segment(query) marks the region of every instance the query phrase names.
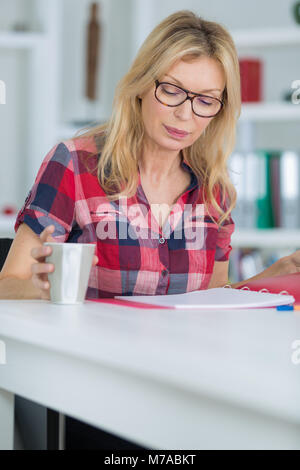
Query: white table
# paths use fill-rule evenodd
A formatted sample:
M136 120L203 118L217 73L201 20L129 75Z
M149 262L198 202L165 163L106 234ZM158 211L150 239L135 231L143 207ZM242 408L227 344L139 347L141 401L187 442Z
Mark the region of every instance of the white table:
M13 428L14 394L18 395L153 449L300 449L300 366L292 363L292 343L300 337L300 312L278 312L274 309L194 311L188 310L145 310L91 302L76 306L59 306L46 301L2 301L0 303L0 339L6 344L6 365L0 365L0 448L8 449L13 447Z

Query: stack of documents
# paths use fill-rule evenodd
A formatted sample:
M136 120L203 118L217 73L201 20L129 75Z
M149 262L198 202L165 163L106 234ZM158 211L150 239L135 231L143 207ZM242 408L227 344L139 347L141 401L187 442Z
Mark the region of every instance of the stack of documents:
M296 301L293 296L289 295L274 294L228 288L213 288L213 289L193 291L188 293L167 295L149 296L115 296L116 299L132 302L143 305L154 305L158 307L180 308L191 309L214 309L253 308L274 307L282 305L292 304Z

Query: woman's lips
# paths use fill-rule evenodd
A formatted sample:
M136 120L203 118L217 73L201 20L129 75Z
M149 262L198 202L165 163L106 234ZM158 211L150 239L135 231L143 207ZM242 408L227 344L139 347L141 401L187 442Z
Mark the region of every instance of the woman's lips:
M182 138L183 138L190 134L189 133L184 131L179 130L175 128L174 128L164 125L164 126L169 134L175 137Z

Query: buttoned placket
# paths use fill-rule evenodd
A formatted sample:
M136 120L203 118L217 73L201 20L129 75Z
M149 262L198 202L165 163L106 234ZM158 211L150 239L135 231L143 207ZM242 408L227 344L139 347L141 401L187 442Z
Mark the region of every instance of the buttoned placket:
M156 295L163 295L168 293L170 282L170 268L169 249L166 235L163 232L163 227L165 227L168 222L170 227L170 218L173 211L171 210L165 223L161 228L151 211L151 207L148 201L141 184L141 179L139 174L139 182L137 194L137 200L139 204L142 203L146 205L150 214L151 226L151 230L153 229L152 222L154 222L157 233L158 244L159 254L159 258L162 264L162 269L159 280L156 292ZM181 200L190 192L195 188L195 183L194 185L192 181L185 193L181 195L175 203L174 206L181 203ZM182 211L182 217L184 212ZM171 231L169 235L171 235Z

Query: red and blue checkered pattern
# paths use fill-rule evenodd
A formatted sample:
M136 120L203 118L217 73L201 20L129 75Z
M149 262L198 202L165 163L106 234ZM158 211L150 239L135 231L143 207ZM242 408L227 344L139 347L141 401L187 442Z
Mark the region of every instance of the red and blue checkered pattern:
M54 146L45 157L39 170L34 184L27 197L25 203L18 214L15 226L15 232L21 223L26 223L38 236L50 223L55 226L54 238L58 242L96 244L96 253L99 259L98 265L91 269L86 299L107 298L117 295L156 295L182 293L207 288L213 271L214 261L228 261L231 249L230 242L234 224L230 216L219 228L205 209L196 177L186 162L182 162L183 169L190 172L191 182L184 194L178 198L162 230L153 214L140 182L135 196L110 202L107 198L97 179L97 162L101 155L93 137L65 140ZM217 221L219 215L213 207L209 205L209 212ZM91 154L99 152L95 156L88 158Z

